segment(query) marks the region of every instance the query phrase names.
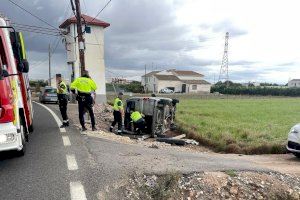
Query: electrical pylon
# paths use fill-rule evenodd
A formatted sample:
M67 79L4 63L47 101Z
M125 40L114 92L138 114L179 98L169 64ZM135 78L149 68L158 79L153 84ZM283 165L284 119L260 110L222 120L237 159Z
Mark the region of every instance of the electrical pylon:
M228 44L229 36L229 32L226 32L225 39L224 56L223 54L222 64L220 69L219 80L217 81L227 81L225 82L229 81L228 68Z

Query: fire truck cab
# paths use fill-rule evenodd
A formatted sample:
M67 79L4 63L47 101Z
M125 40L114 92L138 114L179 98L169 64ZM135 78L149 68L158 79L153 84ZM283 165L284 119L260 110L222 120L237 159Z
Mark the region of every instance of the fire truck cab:
M23 37L21 33L16 32L14 29L4 17L0 16L0 151L16 150L19 155L25 155L26 140L27 142L29 133L33 131L33 112L31 100L31 94L29 88L29 81L28 77L29 65L26 59L26 55Z

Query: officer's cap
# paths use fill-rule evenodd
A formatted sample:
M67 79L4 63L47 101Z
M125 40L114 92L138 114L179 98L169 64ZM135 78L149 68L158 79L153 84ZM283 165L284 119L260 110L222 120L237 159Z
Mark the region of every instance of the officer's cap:
M118 96L119 95L123 95L123 92L119 92Z

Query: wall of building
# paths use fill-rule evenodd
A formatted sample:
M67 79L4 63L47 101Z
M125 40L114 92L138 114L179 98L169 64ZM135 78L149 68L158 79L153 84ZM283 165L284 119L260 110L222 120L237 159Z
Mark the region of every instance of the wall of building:
M91 77L96 83L98 87L96 91L97 97L96 101L99 103L106 102L106 96L105 73L104 50L104 28L97 26L91 26L91 33L85 33L84 37L85 37L86 50L85 51L85 67L89 72ZM78 41L74 39L74 35L77 35L77 30L75 25L71 23L70 28L70 34L66 37L67 47L67 58L69 63L72 62L74 63L75 78L80 76L80 67L79 69L80 63L79 58Z
M188 92L191 93L210 93L211 85L209 84L191 84L189 85L188 86ZM198 87L195 89L193 89L193 85L195 85Z
M292 80L288 82L288 87L300 87L300 81L297 80L295 81Z
M159 90L166 88L173 87L175 88L175 92L181 92L182 88L182 82L180 81L173 81L165 80L167 81L163 80L159 80L157 84L157 91L161 91Z
M146 85L146 90L149 92L157 92L157 78L156 80L155 76L147 76L145 81L145 77L142 77L141 83L144 87ZM146 80L146 84L145 83Z
M91 78L95 81L98 87L96 91L97 97L97 101L105 102L106 100L105 68L104 55L104 29L103 27L95 26L90 26L91 28L91 33L86 33L85 35L85 39L86 49L85 54L86 68L90 73Z

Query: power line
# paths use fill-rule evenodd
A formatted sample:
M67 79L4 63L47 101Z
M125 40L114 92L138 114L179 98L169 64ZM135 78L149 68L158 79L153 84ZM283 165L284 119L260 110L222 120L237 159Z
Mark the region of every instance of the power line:
M41 61L39 61L31 65L31 69L33 69L46 62L50 60L49 59L47 56L47 58ZM55 52L56 51L60 40L59 41L59 37L58 39L54 40L52 44L54 44L56 41L55 47L52 51L50 55L52 56ZM52 46L51 44L50 46Z
M33 33L45 35L54 36L60 36L60 34L50 33L40 31L27 29L23 28L15 28L20 31Z
M55 46L55 47L51 53L51 55L53 55L57 48L59 44L60 40L60 38L58 38L57 42Z
M88 11L85 0L83 0L83 2L85 9L86 14L88 15Z
M50 28L38 26L31 25L25 24L23 24L12 22L13 25L25 27L35 28L40 29L53 31L58 32L57 29Z
M109 5L112 0L109 0L106 4L97 14L89 23L93 22L105 8Z
M52 34L59 35L62 33L55 31L44 30L36 28L25 27L19 26L15 26L15 28L20 29L21 29L34 32L40 32L48 34Z
M26 12L40 21L57 30L60 31L59 29L53 26L49 23L46 21L42 19L36 15L27 10L22 6L21 6L13 1L11 0L7 0L19 8Z
M67 17L68 15L69 10L70 6L70 2L67 0L66 1L66 7L64 13L64 17Z

